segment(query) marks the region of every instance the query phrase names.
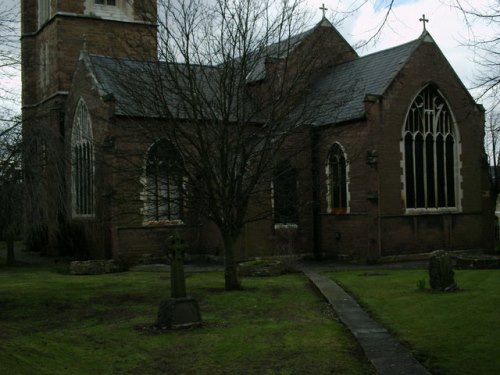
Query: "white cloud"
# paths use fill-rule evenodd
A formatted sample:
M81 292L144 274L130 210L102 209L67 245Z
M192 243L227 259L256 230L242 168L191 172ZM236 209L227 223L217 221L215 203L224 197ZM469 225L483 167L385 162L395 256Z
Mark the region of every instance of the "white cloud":
M471 87L475 71L475 66L472 62L474 58L474 50L460 45L469 35L460 13L444 4L448 0L395 0L395 7L386 24L377 43L357 52L362 55L394 46L416 39L422 33L422 24L419 20L424 12L429 21L427 28L459 76L467 87ZM306 0L308 7L313 14L313 22L320 21L322 14L320 8L324 2L327 9L327 17L334 22L341 21L337 28L352 45L364 39L368 39L382 22L386 9L375 4L387 4L389 0L329 0ZM497 31L484 25L476 24L473 32L478 35L490 35ZM0 83L10 88L19 87L20 78ZM345 12L356 8L365 3L354 16L345 18ZM474 0L474 5L480 7L488 2L488 0ZM4 0L9 4L15 4L15 0Z
M426 0L396 0L394 8L388 19L376 44L371 44L357 52L362 55L408 42L419 37L423 30L422 24L419 20L424 13L429 22L425 25L456 72L467 87L471 87L477 68L473 62L474 58L474 53L473 49L462 45L470 35L460 12L446 4L446 1ZM355 44L363 40L369 39L381 24L386 14L387 9L376 5L384 0L372 0L365 3L355 15L341 24L338 29L351 44ZM344 10L353 2L349 0L340 1L330 0L324 2L327 8L336 9L337 5ZM473 32L477 35L491 35L496 31L485 25L475 24ZM319 0L308 0L308 4L311 9L320 7L323 1ZM479 7L489 0L475 0L474 5ZM318 9L318 18L322 16ZM330 12L329 17L334 17ZM357 0L359 4L363 0ZM385 0L385 4L390 0Z

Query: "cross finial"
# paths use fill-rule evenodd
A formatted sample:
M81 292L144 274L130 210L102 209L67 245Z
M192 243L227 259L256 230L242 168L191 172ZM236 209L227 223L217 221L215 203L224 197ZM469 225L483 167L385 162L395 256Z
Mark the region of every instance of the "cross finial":
M322 5L323 6L318 9L322 10L323 14L323 18L325 18L326 9L327 10L328 10L325 6L324 2Z
M423 23L423 28L425 32L426 30L426 23L430 22L429 21L429 19L426 19L425 14L424 14L421 16L423 17L418 20Z

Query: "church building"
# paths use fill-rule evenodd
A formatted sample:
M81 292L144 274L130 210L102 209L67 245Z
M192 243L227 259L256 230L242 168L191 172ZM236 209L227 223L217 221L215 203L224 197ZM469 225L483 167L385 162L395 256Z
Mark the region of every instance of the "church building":
M300 135L291 136L287 144L301 144L300 154L280 152L268 189L262 189L259 197L268 207L269 214L245 224L236 245L236 258L277 255L282 228L293 230L293 252L361 261L376 261L387 256L403 256L441 249L452 250L491 249L494 241L493 207L490 200L488 170L484 152L484 108L474 101L427 29L416 39L401 45L360 57L324 16L317 25L280 43L267 45L245 80L255 106L270 101L269 88L284 63L298 64L316 56L288 115L291 120L302 114ZM155 86L162 77L145 76L145 72L168 66L159 59L156 1L104 0L22 0L22 94L25 179L27 183L26 213L29 230L28 243L50 255L69 254L85 258L113 258L140 261L161 256L171 233L181 232L192 255L222 256L224 244L216 224L194 213L182 192L188 184L174 159L175 147L168 138L143 129L167 128L170 119L183 120L186 112L180 95L175 96L169 82ZM200 80L219 76L220 65L197 67ZM152 86L176 108L165 113L162 103L151 92ZM286 58L277 51L285 41L289 47ZM269 119L255 119L256 127Z

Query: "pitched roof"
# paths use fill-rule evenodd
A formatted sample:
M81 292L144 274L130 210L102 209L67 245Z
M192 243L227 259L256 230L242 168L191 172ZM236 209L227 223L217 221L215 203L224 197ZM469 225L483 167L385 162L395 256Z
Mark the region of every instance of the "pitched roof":
M350 45L348 43L343 37L335 28L330 21L324 18L312 28L303 32L292 36L288 38L264 47L260 50L255 52L253 57L254 61L251 65L253 65L247 77L247 82L254 82L266 79L266 69L265 64L268 59L277 59L284 58L300 45L306 37L314 33L319 28L325 27L334 30L345 43L346 45ZM356 54L356 53L351 46L352 51Z
M204 99L216 97L218 88L215 82L219 81L220 68L196 65L170 64L163 62L142 61L114 58L96 55L88 55L84 57L95 78L101 96L113 96L115 103L115 115L121 115L143 117L167 117L171 116L180 119L193 119L195 115L187 112L193 110L192 103L193 92L198 91L204 92L199 97ZM174 73L177 79L170 79ZM212 114L205 113L208 119Z
M309 94L305 99L300 109L306 113L310 123L317 126L337 123L345 121L363 118L365 114L364 102L366 95L382 95L418 45L421 43L422 37L408 43L361 57L357 59L340 64L334 67L324 75L320 77L312 87Z
M102 96L111 95L115 98L115 114L142 117L173 117L181 119L206 118L218 118L219 114L202 112L206 110L213 111L213 105L208 105L201 109L199 114L194 114L192 108L183 99L187 97L192 101L190 89L202 90L201 98L216 98L218 90L217 83L222 70L218 67L202 66L190 66L160 62L148 62L84 54L83 59L87 62ZM419 44L424 40L433 40L428 33L424 33L420 38L405 44L371 54L337 65L318 78L309 91L305 93L303 101L291 116L296 117L301 116L301 121L317 126L333 124L365 117L364 102L366 95L382 95ZM311 31L296 36L290 43L296 45ZM279 48L271 44L268 52L278 54ZM172 80L172 71L184 78ZM162 81L159 86L158 80Z

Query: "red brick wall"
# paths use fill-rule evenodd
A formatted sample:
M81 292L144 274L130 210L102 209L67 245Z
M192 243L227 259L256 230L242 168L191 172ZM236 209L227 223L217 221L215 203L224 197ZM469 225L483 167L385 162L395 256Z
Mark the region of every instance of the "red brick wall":
M317 156L320 174L321 248L323 252L341 256L348 255L372 260L382 255L416 253L443 248L451 250L485 248L489 243L484 237L493 234L483 225L485 218L483 196L488 187L484 182L483 147L483 114L474 103L436 46L430 43L423 43L414 53L392 83L380 101L366 102L367 120L335 127L327 127L318 130ZM456 120L460 136L461 187L463 194L462 211L450 214L436 214L406 215L403 193L400 143L405 116L416 94L430 82L436 85L448 101ZM345 147L349 163L350 214L345 215L333 215L326 212L326 188L324 166L329 149L336 140ZM376 166L368 166L365 153L370 150L376 150L378 158Z

